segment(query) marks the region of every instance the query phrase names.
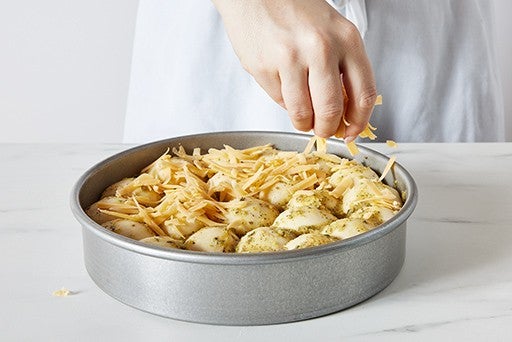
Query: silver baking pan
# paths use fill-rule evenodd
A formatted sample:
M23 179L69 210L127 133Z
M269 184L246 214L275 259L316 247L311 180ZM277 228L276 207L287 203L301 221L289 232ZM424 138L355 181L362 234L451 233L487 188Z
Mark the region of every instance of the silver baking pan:
M384 224L366 233L344 240L312 248L281 252L245 254L206 253L150 246L114 233L97 224L87 216L84 210L98 199L106 187L126 177L131 177L171 148L181 145L189 151L198 146L204 151L210 148L222 148L224 144L237 148L245 148L271 143L278 149L302 151L311 136L300 134L269 132L221 132L173 138L136 147L117 154L93 166L78 180L72 192L71 209L82 227L85 266L91 278L103 291L123 303L150 313L175 319L203 323L229 325L264 325L302 320L336 312L362 302L387 287L399 273L405 259L406 221L413 211L417 201L417 188L411 175L397 162L384 181L407 194L407 198L400 212ZM361 153L354 158L381 174L388 160L386 156L359 145ZM328 142L328 152L347 157L348 151L343 143L333 140Z

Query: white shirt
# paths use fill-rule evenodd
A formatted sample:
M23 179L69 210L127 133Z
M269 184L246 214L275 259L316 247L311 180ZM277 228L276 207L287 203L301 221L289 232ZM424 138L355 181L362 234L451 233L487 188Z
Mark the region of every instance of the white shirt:
M398 142L504 141L503 106L499 81L497 75L493 40L492 3L482 0L420 0L414 1L392 0L349 0L349 8L342 8L344 1L331 1L336 7L366 31L364 39L376 78L378 91L383 95L384 105L376 107L370 121L377 129L378 141L392 139ZM208 0L178 1L140 0L135 36L124 140L130 142L141 143L175 136L212 131L246 130L295 131L285 110L273 102L270 98L241 66L230 44L217 11Z

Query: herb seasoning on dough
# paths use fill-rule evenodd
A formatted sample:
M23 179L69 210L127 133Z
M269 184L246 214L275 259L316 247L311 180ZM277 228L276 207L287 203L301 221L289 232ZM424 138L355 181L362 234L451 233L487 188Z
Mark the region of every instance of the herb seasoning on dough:
M393 188L385 184L373 170L355 161L327 153L325 141L321 143L320 138L314 138L304 152L281 151L267 145L238 150L226 145L223 149L210 149L204 154L197 148L190 155L181 147L172 149L143 169L138 176L124 179L108 187L102 194L102 198L87 209L87 213L93 220L115 233L158 247L185 249L197 251L228 253L246 253L280 251L310 247L348 238L372 229L394 216L402 206L402 196ZM315 140L317 144L317 151L312 151Z

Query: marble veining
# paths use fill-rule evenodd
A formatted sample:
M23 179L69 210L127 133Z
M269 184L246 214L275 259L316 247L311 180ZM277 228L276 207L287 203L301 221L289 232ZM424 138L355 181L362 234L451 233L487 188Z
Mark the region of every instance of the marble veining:
M0 341L89 341L93 340L156 341L162 340L255 341L341 341L443 341L447 340L482 341L512 341L512 143L477 144L400 144L396 150L382 144L366 144L387 155L396 154L399 163L408 169L416 180L419 190L418 207L408 222L406 262L400 274L387 289L366 301L347 310L315 319L287 324L250 327L211 326L176 321L148 314L119 303L99 290L89 277L83 264L81 230L68 208L71 189L81 174L97 162L132 146L116 144L0 144L0 304ZM74 292L70 297L52 297L52 292L64 286Z
M361 335L383 334L390 333L417 333L429 329L437 328L443 326L456 324L473 321L490 320L498 318L508 318L512 317L512 313L508 313L500 315L481 316L471 317L466 317L454 320L446 320L442 321L430 322L423 324L406 325L374 332L369 332Z

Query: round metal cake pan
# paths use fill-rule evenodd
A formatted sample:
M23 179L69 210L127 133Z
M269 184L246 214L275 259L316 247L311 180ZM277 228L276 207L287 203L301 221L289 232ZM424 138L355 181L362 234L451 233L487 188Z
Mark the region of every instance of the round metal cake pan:
M406 223L417 203L417 190L413 177L397 162L384 180L400 191L404 191L407 197L403 207L393 218L369 232L344 240L312 248L281 252L241 254L208 253L164 248L147 245L114 233L100 226L86 215L85 209L100 198L101 192L108 186L126 177L131 177L160 156L169 148L182 146L189 152L198 146L204 151L210 148L222 148L224 144L240 149L271 143L278 149L302 151L311 137L303 134L269 132L220 132L172 138L135 147L115 155L90 168L77 182L72 192L71 209L82 227L85 266L91 278L106 293L123 303L147 312L179 320L222 325L258 325L291 322L320 316L342 310L368 299L389 285L398 274L404 262L406 248ZM373 150L359 145L360 153L354 158L381 174L388 161L387 157ZM328 152L349 158L347 148L341 141L329 140Z

